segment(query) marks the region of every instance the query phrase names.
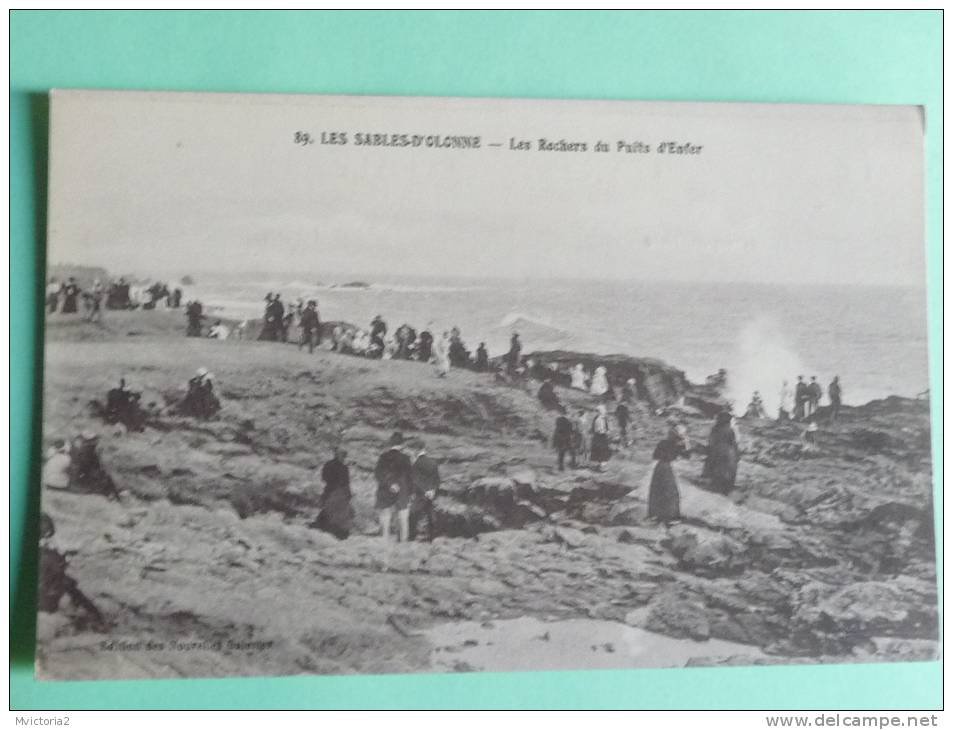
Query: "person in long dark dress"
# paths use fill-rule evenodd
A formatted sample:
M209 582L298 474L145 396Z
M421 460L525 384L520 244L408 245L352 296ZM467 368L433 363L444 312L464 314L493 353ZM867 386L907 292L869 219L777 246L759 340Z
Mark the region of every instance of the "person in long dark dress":
M80 288L76 283L74 277L69 277L63 291L63 299L61 309L61 313L75 313L78 311L77 300L81 292Z
M807 405L809 398L808 384L804 382L803 377L799 374L795 388L795 420L800 421L804 419L806 415Z
M489 363L488 352L484 342L480 342L476 352L475 369L479 372L486 372L489 368Z
M520 364L520 359L522 347L522 344L518 333L513 333L510 343L510 347L506 359L508 371L510 374L514 374L517 370Z
M842 391L839 379L839 376L834 376L833 380L828 387L828 394L830 401L830 411L829 422L834 424L840 412L842 400Z
M548 379L540 386L537 395L538 399L544 408L548 410L557 410L561 407L558 397L555 392L552 380Z
M198 301L189 301L186 306L187 328L186 337L202 337L202 322L204 318L202 304Z
M419 334L416 353L418 361L426 363L430 361L432 354L434 339L432 334L429 329L425 329Z
M319 499L320 512L314 526L342 540L349 536L354 514L351 499L349 468L346 462L347 453L345 449L338 447L334 449L334 457L323 465L321 475L325 487Z
M287 330L285 320L285 309L284 304L280 298L280 293L276 293L271 303L273 334L272 339L283 342L287 342Z
M675 459L688 454L688 443L684 426L678 425L673 428L665 439L659 442L654 451L653 458L657 460L652 476L649 493L648 506L648 518L661 522L672 523L681 519L680 506L680 498L677 481L671 464Z
M615 410L615 415L620 431L620 438L623 445L628 447L631 443L629 437L628 427L631 420L631 412L624 400L620 400Z
M703 473L710 481L714 491L726 495L734 489L736 478L740 452L735 431L732 424L733 419L731 414L726 411L718 414L709 436L708 451Z

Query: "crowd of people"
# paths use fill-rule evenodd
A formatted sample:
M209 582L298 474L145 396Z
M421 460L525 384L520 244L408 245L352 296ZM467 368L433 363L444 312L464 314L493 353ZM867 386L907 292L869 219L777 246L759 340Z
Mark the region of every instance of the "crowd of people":
M441 378L454 367L542 381L536 395L543 409L557 412L552 440L558 471L587 467L602 472L611 458L613 443L625 448L633 445L631 403L639 397L635 378L611 382L606 366L596 365L589 370L580 362L563 372L553 366L524 357L520 334L513 332L507 353L492 364L484 342L471 354L457 326L436 334L432 323L419 331L405 322L390 333L387 322L377 314L365 329L337 323L326 336L316 300L298 300L287 308L279 293L268 293L258 340L295 343L311 352L328 339L331 352L374 359L396 359L431 363ZM439 467L419 439L405 440L400 432L393 433L373 472L377 485L375 501L382 535L404 541L418 537L434 537L434 503L440 487ZM650 519L668 524L680 519L679 489L672 462L693 452L684 425L672 420L666 437L655 445L647 511ZM347 452L340 444L320 472L324 485L315 526L343 539L349 536L354 518ZM719 412L710 433L702 475L716 493L727 494L734 490L741 450L732 412ZM817 414L823 391L815 375L808 383L799 375L795 389L782 385L778 419L807 423L802 439L805 451L816 450ZM50 311L75 312L81 294L100 303L107 296L107 307L126 306L133 300L123 278L105 288L97 281L83 293L72 277L62 284L52 280L48 295ZM108 393L102 415L106 423L123 425L128 431L142 431L147 419L138 394L123 380ZM177 413L198 419L214 418L222 406L214 391L214 376L202 367L188 382L185 397L174 407ZM57 446L48 463L53 487L98 471L86 465L77 471L76 463L91 462L97 439L91 436L84 445ZM187 336L227 339L234 333L244 339L248 323L243 321L232 330L217 319L205 332L202 302L186 302ZM568 388L593 396L591 407L571 408L560 402L555 383L568 376ZM164 297L169 307L179 307L181 289L170 293L165 285L155 284L146 290L149 294L148 310ZM836 375L828 387L830 422L836 421L841 405L841 385ZM760 392L754 392L743 418L768 418ZM723 387L728 374L722 369L717 377Z
M371 359L389 359L407 360L433 364L437 375L443 377L453 368L463 368L478 372L494 371L485 342L480 342L475 350L468 349L459 326L438 333L432 322L420 330L405 322L391 331L381 314L376 315L366 328L340 322L325 326L322 320L317 299L299 299L287 306L280 293L268 292L257 340L298 344L299 349L307 348L311 354L325 342L332 352ZM218 320L207 331L203 330L204 317L201 302L189 302L186 307L188 320L187 336L227 339L233 335L243 340L250 325L248 320L240 321L232 331ZM521 356L522 346L518 333L513 333L508 351L501 364L502 371L509 374L526 373L527 365Z
M823 389L816 376L811 376L810 382L805 382L804 375L799 375L794 389L789 386L788 381L784 380L780 393L780 402L778 420L810 421L816 418L823 394ZM835 422L840 413L842 402L842 391L839 376L835 376L827 388L829 403L829 419L831 423Z
M87 288L83 290L75 276L68 276L64 282L55 277L50 278L45 291L47 313L78 314L82 305L84 317L89 321L101 321L103 310L128 310L141 308L147 310L154 309L161 304L171 309L180 307L183 293L181 287L170 288L168 284L156 281L146 286L132 284L123 277L105 283L96 277Z
M598 403L593 414L582 408L575 417L560 403L551 377L541 385L537 396L544 408L558 410L551 442L556 452L556 469L564 471L567 458L572 469L588 465L600 472L610 457L610 421L605 403ZM672 462L693 452L684 424L671 419L668 435L655 446L652 457L655 462L652 473L648 498L648 518L669 524L680 520L680 496ZM717 414L710 432L701 476L714 492L728 496L735 488L741 449L734 416L729 406ZM799 375L797 389L791 390L784 382L778 417L778 421L805 422L805 427L800 433L801 453L807 454L818 451L818 415L822 391L816 376L808 383ZM608 382L604 367L598 366L590 375L581 363L570 368L570 387L604 399L618 400L614 412L619 445L632 446L629 430L631 413L627 404L635 394L635 381L629 378L618 390ZM829 408L828 422L834 424L841 410L842 394L839 376L835 376L828 387ZM742 418L768 419L761 394L755 390ZM717 376L720 386L727 384L727 373L722 369Z

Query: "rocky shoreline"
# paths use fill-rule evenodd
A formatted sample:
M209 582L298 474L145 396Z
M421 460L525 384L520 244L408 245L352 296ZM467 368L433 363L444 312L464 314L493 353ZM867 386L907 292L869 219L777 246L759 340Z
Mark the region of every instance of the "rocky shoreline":
M728 497L712 493L701 478L702 452L676 464L685 520L671 527L652 525L644 519L652 449L667 427L661 408L677 408L694 444L705 444L717 393L689 383L682 372L656 360L562 352L533 353L546 364L601 364L638 382L631 448L617 444L606 471L557 471L549 444L553 415L540 409L533 382L502 383L485 374L455 370L444 380L418 362L365 360L322 351L313 356L273 343L185 339L181 314L158 312L112 313L104 328L54 316L48 322L44 441L86 428L101 430L103 459L121 491L120 500L45 489L42 508L57 528L52 544L68 559L67 573L104 615L110 639L163 648L109 652L68 599L38 619L38 672L46 678L205 676L494 669L438 657L429 631L452 622L608 621L693 644L687 664L935 660L938 628L928 402L893 397L844 410L836 426L822 425L818 452L801 454L798 426L766 420L741 422L742 456L737 491ZM387 435L396 428L423 438L441 466L445 489L437 504L437 540L388 546L375 536L372 467ZM203 423L167 414L142 433L113 433L94 421L85 407L124 374L160 403L174 400L199 364L215 371L224 408L217 419ZM311 528L321 488L318 471L339 436L349 448L358 533L344 542ZM593 407L595 398L557 383L557 394L570 407ZM710 640L752 647L739 655L705 652ZM590 666L589 647L580 648L578 668Z

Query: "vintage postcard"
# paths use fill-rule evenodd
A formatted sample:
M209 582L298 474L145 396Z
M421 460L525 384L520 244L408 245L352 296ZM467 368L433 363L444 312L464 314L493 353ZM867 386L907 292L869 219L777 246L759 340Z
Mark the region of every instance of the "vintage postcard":
M939 650L926 328L923 115L917 107L824 106L56 91L52 92L37 676L75 679L628 668L934 660Z

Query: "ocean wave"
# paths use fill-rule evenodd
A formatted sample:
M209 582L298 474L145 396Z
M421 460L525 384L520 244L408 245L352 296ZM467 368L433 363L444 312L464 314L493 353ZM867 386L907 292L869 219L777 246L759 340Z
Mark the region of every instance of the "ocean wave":
M555 325L543 318L534 316L522 312L512 311L504 315L497 326L500 328L512 328L518 326L528 326L536 328L541 328L569 336L569 332L565 328Z
M447 285L437 284L398 284L366 282L362 280L356 280L326 283L322 282L315 282L311 283L299 280L290 281L269 281L255 282L248 287L262 292L275 291L280 292L289 291L294 292L329 291L362 292L366 291L404 293L450 293L482 290L487 287L479 286Z

